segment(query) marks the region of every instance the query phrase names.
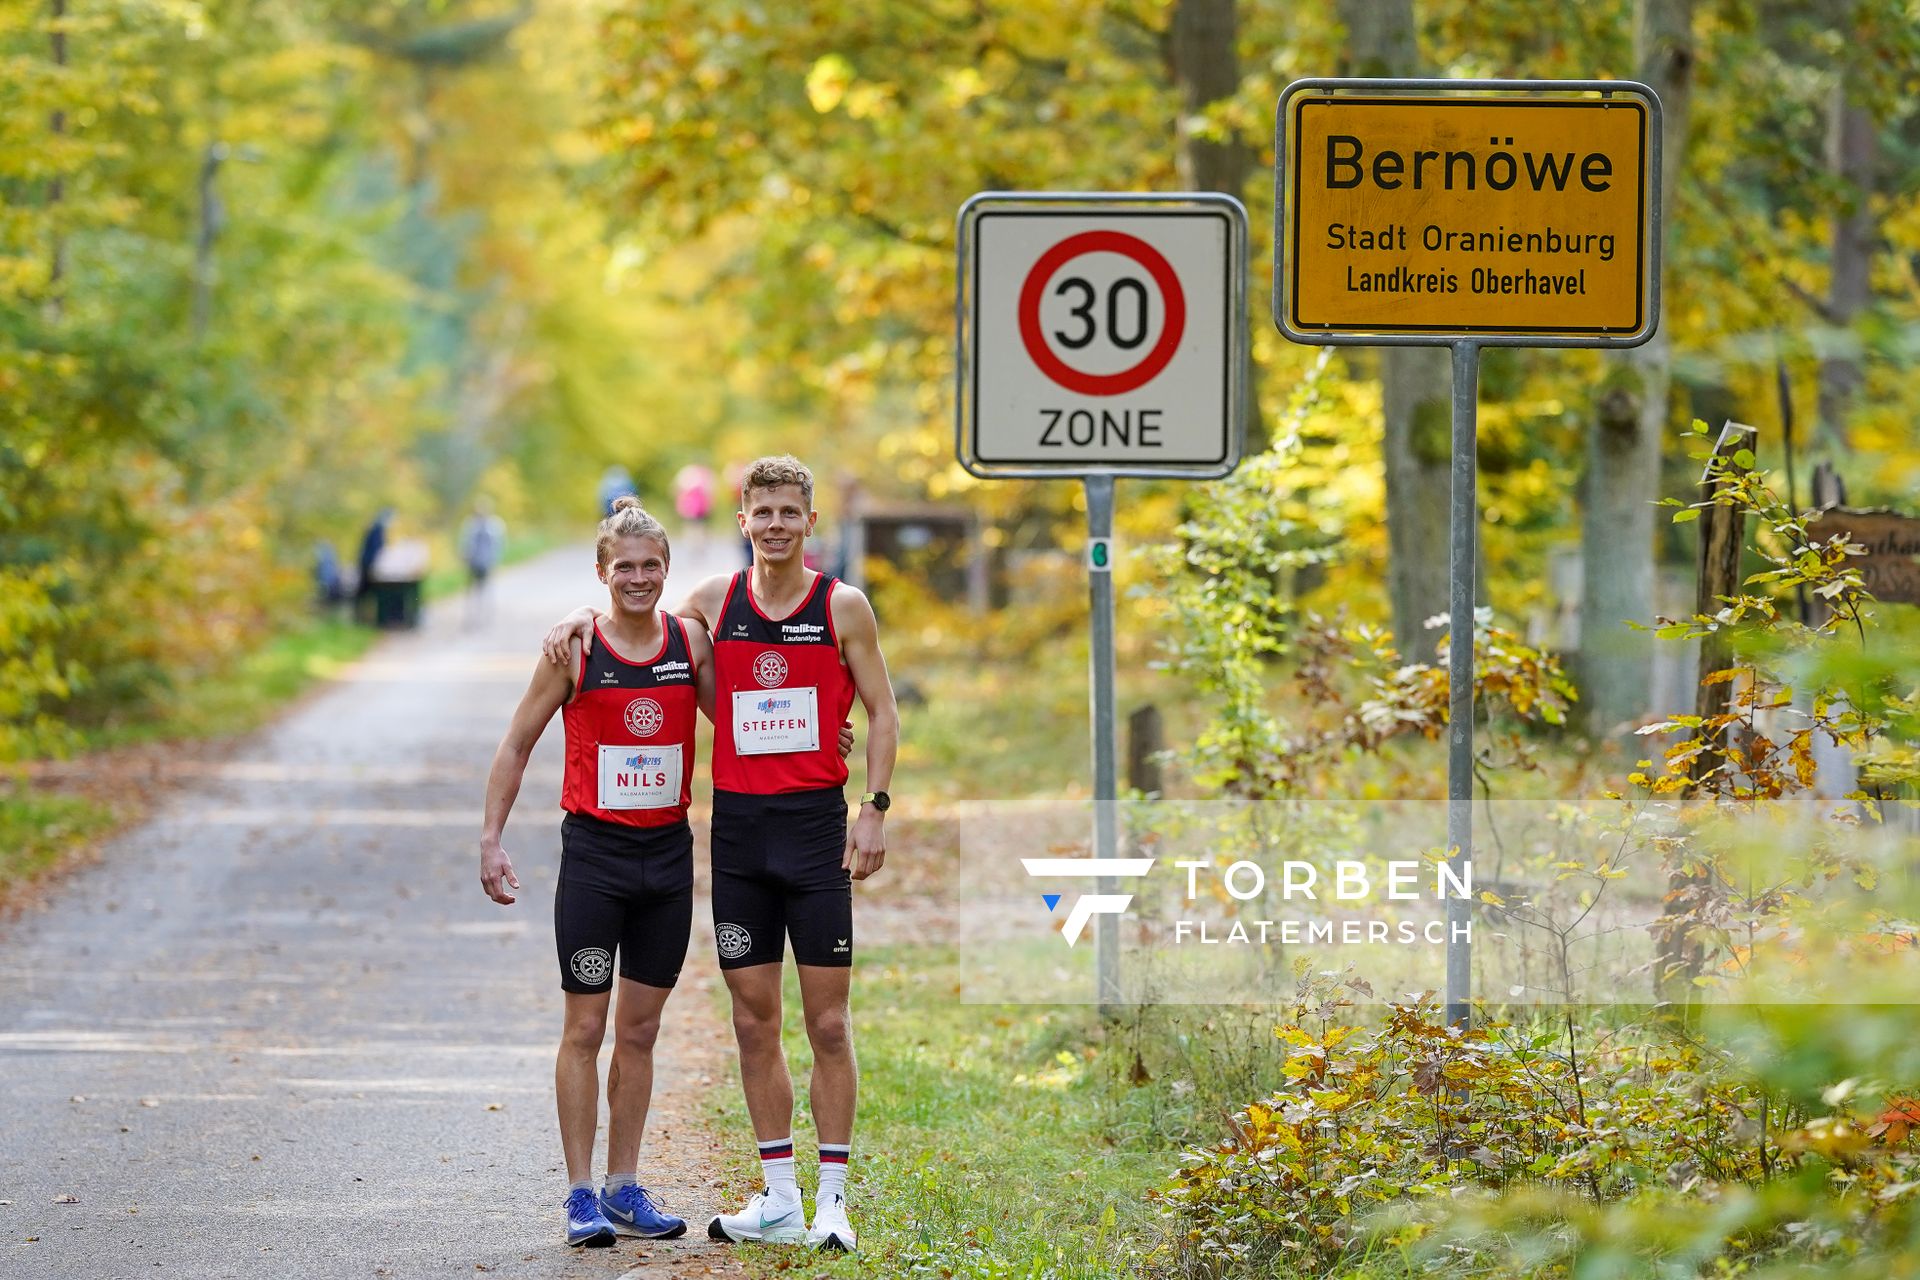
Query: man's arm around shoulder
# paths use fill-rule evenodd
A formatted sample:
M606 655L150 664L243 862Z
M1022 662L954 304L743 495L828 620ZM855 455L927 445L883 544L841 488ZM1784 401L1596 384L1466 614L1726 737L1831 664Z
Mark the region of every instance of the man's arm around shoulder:
M699 622L710 634L718 624L732 578L728 573L708 577L697 584L682 603L674 611L678 616Z

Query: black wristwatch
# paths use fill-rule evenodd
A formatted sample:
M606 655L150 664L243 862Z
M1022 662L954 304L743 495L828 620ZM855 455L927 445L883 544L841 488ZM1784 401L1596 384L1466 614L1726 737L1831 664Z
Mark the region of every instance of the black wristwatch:
M872 803L878 812L885 813L890 807L891 801L888 791L874 791L863 794L860 801L861 805Z

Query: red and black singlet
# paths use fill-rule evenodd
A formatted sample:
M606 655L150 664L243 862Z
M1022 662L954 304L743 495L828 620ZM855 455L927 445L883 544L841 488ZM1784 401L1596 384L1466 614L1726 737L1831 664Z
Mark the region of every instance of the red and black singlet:
M582 662L574 696L562 709L567 749L561 806L567 811L637 828L668 826L686 819L694 760L697 698L692 658L681 619L661 613L663 636L659 651L649 659L632 663L616 654L595 623L594 644Z
M752 598L749 569L734 574L713 633L717 695L713 774L715 790L764 795L843 787L849 771L838 751L838 730L850 711L855 692L853 678L840 655L829 606L837 579L819 573L802 604L784 619L768 618Z

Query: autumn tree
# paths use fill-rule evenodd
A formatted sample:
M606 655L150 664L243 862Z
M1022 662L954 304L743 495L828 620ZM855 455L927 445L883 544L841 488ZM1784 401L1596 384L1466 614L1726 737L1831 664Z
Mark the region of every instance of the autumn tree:
M1662 317L1652 340L1615 358L1597 402L1588 441L1581 524L1580 671L1588 724L1601 734L1647 713L1651 688L1651 644L1649 634L1623 625L1651 617L1655 589L1654 503L1660 495L1662 445L1669 424L1668 395L1673 333ZM1635 12L1635 54L1639 77L1661 100L1664 122L1662 179L1667 225L1673 226L1685 175L1694 63L1693 0L1638 0Z

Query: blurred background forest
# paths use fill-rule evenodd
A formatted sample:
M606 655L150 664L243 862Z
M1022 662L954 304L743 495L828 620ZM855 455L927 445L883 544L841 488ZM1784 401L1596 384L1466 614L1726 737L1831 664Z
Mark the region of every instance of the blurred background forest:
M1481 919L1560 957L1552 1008L1486 1015L1462 1036L1420 996L1373 995L1365 974L1303 967L1290 1005L1249 1010L982 1010L957 1003L968 958L934 945L877 951L862 988L893 1020L862 1048L875 1150L862 1189L899 1229L836 1275L1914 1275L1920 1248L1913 838L1891 816L1920 778L1915 608L1872 601L1844 546L1813 538L1796 514L1823 497L1914 512L1920 477L1920 6L1912 0L1324 0L817 0L0 0L0 762L45 779L48 760L146 736L231 731L333 659L364 648L366 633L316 616L311 567L323 541L344 559L379 510L451 566L459 523L484 498L512 529L509 555L587 539L607 468L624 467L659 510L678 471L792 450L815 467L825 540L872 591L904 707L902 847L899 891L916 903L958 848L938 801L1085 793L1085 594L1076 485L972 480L953 461L953 223L979 190L1231 191L1249 207L1256 409L1247 462L1221 483L1121 485L1122 708L1165 707L1165 796L1233 801L1209 848L1224 859L1333 836L1346 799L1440 794L1446 592L1447 354L1290 346L1270 323L1273 107L1288 81L1328 75L1643 79L1666 105L1666 318L1658 340L1632 352L1489 350L1482 360L1478 787L1604 834L1570 857L1555 831L1511 855L1525 894L1482 896ZM0 788L0 855L98 829L96 808L19 783ZM1747 537L1741 592L1694 616L1697 502L1724 502ZM1626 980L1566 958L1612 911L1637 853L1635 937L1660 952ZM1753 425L1752 446L1701 493L1703 447L1728 419ZM1732 699L1717 722L1694 717L1704 642ZM1764 952L1798 983L1790 1009L1747 986Z
M1490 351L1481 394L1487 600L1504 620L1567 654L1602 732L1660 705L1648 640L1617 624L1690 597L1691 541L1654 530L1652 500L1692 485L1698 468L1662 441L1694 417L1755 423L1761 465L1780 469L1790 412L1802 504L1814 462L1831 463L1855 506L1910 499L1920 481L1912 433L1920 229L1920 117L1912 95L1920 30L1899 0L1616 0L1555 10L1504 1L1294 5L1158 0L1024 4L487 3L482 0L7 1L2 14L5 224L0 237L0 759L62 751L299 621L317 539L350 551L372 512L393 505L400 530L448 541L475 497L488 497L520 538L583 530L605 467L626 466L658 504L674 471L790 448L814 462L829 525L854 484L874 501L965 507L989 556L1014 653L1034 634L1072 634L1078 591L1047 580L1043 551L1073 539L1072 486L970 482L951 460L951 220L962 199L983 189L1230 190L1248 202L1258 246L1252 296L1268 288L1272 103L1290 78L1331 73L1649 78L1668 101L1667 327L1642 354ZM1348 350L1325 362L1316 400L1250 484L1290 546L1314 553L1282 590L1389 628L1404 655L1431 657L1444 604L1445 356ZM1282 341L1256 306L1257 452L1320 356ZM954 639L909 553L875 566L881 600ZM1139 541L1165 539L1181 516L1184 488L1128 484L1121 520Z

